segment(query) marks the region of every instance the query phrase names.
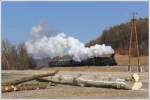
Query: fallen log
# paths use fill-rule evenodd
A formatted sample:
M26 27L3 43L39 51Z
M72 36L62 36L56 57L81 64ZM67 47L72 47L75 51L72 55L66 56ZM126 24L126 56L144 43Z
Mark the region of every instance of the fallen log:
M131 75L124 78L126 82L127 81L131 81L138 82L140 79L138 74L136 73L135 73L131 74Z
M96 87L111 88L117 89L132 90L138 90L142 87L142 83L140 82L139 81L139 76L137 74L133 74L132 76L131 74L131 78L130 76L127 78L130 78L133 80L127 81L124 79L120 79L118 78L114 80L108 80L110 79L104 80L99 80L91 79L87 79L81 75L77 77L75 76L67 76L63 75L65 76L61 75L53 76L50 78L43 78L37 79L37 81L50 82L58 84L73 85L85 87Z
M58 70L57 70L54 72L45 74L30 76L32 77L26 77L12 81L2 83L2 86L11 86L11 85L15 86L22 83L34 80L38 78L46 77L49 76L53 76L57 74L58 72Z
M121 81L123 82L115 81L102 81L96 80L98 81L88 80L82 79L78 79L78 83L79 82L81 86L89 86L96 87L111 88L117 89L132 90L138 90L142 87L142 83L140 82L131 82Z
M45 77L46 78L37 78L36 80L40 82L45 82L58 84L69 85L78 85L76 79L78 77L72 77L68 76L70 77L66 76L68 77L64 76L66 77L59 75L57 76L53 76L49 78Z
M43 89L47 88L48 84L43 83L45 84L41 83L35 83L37 84L33 83L35 84L32 83L28 84L30 83L26 84L23 84L15 86L11 85L12 86L3 86L2 89L2 93L16 91L29 90Z

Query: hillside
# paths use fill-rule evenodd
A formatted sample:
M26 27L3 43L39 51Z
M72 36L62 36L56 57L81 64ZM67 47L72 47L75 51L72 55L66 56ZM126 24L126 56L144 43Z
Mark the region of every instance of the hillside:
M104 30L101 36L100 36L96 39L89 42L86 46L90 46L96 44L104 44L111 45L114 50L115 48L115 52L119 54L128 54L129 39L130 35L130 32L131 28L130 30L131 23L129 22L125 23L122 23L119 25L114 26L109 28L109 29ZM136 22L138 37L139 47L140 51L140 55L148 55L148 19L146 18L141 18L136 21ZM132 50L132 55L135 56L135 49Z

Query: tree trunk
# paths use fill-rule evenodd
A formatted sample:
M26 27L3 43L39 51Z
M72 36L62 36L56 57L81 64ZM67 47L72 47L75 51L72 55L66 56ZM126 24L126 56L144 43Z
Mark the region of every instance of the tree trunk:
M23 84L15 86L11 85L13 86L2 86L2 93L16 91L29 90L43 89L47 88L48 84L38 83L34 84L36 83L33 84L33 83L28 84L30 83L26 84Z
M63 76L61 75L53 76L49 78L40 78L36 79L37 81L44 82L50 82L58 84L73 85L85 87L96 87L111 88L117 89L132 90L138 90L142 87L142 83L140 82L139 81L139 76L136 74L134 74L128 77L123 78L125 79L121 79L117 78L112 80L109 80L109 78L106 78L106 80L91 79L87 79L83 77L79 76Z
M14 85L13 86L26 82L34 80L38 78L46 77L49 76L53 76L58 73L58 70L52 73L43 74L39 75L35 75L30 77L26 77L19 79L13 81L7 82L2 83L2 86Z

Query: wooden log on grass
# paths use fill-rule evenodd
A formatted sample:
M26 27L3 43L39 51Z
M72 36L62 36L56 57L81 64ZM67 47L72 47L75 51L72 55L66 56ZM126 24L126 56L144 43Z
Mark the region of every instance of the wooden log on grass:
M46 83L28 83L26 84L21 84L16 86L10 85L12 86L2 86L2 93L15 91L19 91L28 90L32 90L43 89L47 88L48 84Z
M111 88L117 89L132 90L138 90L142 87L142 83L140 82L133 82L121 81L123 82L119 81L106 81L96 80L92 80L78 79L78 83L79 82L81 86L89 86L96 87Z
M131 80L126 81L126 79L120 79L118 78L114 80L103 80L87 79L83 77L79 77L82 76L83 75L78 76L78 77L74 76L70 77L72 76L66 76L60 75L49 78L43 78L37 79L37 81L50 82L58 84L73 85L85 87L96 87L111 88L117 89L132 90L139 90L142 86L142 82L139 81L139 77L138 74L135 73L128 77Z
M12 81L2 83L2 86L11 86L11 85L15 86L22 83L34 80L38 78L46 77L51 76L53 76L57 74L58 72L58 70L55 71L55 72L43 74L38 75L34 75L30 77L26 77Z

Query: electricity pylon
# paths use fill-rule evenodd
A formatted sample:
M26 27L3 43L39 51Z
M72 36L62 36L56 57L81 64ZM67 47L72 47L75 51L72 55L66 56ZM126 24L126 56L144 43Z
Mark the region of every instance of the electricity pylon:
M134 12L133 14L132 12L133 17L131 21L131 30L130 37L129 50L128 54L129 53L128 55L129 57L128 67L128 71L129 71L133 70L131 68L131 54L132 46L135 46L136 47L137 59L138 63L138 67L137 68L138 72L142 72L142 67L140 65L139 52L138 39L136 26L136 22L135 15L136 15L138 14Z

